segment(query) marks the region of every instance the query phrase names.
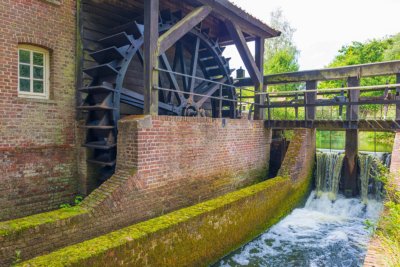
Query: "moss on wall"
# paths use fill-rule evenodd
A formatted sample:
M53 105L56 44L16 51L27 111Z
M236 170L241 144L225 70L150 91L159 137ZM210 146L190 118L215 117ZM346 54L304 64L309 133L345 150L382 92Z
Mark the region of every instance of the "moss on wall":
M61 249L48 255L42 256L20 264L19 266L169 266L207 265L215 261L244 243L252 239L274 224L298 205L306 195L310 186L311 176L294 183L288 178L278 177L194 206L187 208L107 234L91 240Z
M289 156L285 158L281 172L285 177L278 177L225 195L193 206L98 237L19 264L19 266L204 266L212 263L247 242L251 240L277 222L286 215L304 200L310 189L313 170L313 159L315 152L314 139L315 133L308 130L298 131L298 138L291 143Z
M8 235L14 234L15 235L25 230L33 229L38 226L43 225L54 223L73 217L86 213L87 213L87 210L79 206L64 208L54 211L39 214L25 217L18 219L8 221L0 222L0 237L4 237Z

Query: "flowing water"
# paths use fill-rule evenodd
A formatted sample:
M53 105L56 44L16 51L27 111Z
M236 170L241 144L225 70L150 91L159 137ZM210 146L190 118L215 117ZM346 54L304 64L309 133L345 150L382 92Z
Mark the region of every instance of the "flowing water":
M343 166L344 153L332 152L317 152L316 173L316 186L317 196L321 195L323 192L327 192L330 199L335 200L337 196L339 190L339 186L341 175L342 166Z
M372 200L365 204L359 199L347 199L338 194L336 201L332 202L326 192L318 198L313 191L306 203L305 207L296 209L289 215L259 237L221 260L214 266L245 266L294 267L319 266L328 267L332 266L343 267L362 266L370 233L365 224L366 220L376 221L383 205L376 200Z
M383 162L388 167L390 163L390 157L387 153L380 155L377 159L376 155L359 153L359 163L360 167L359 182L361 189L361 198L346 198L339 193L341 174L344 156L342 151L333 152L317 153L315 185L316 190L311 193L304 207L296 209L277 224L257 238L219 261L213 266L233 266L308 267L345 267L362 266L366 252L366 248L371 232L365 225L376 222L382 209L382 184L374 180L378 174L379 161Z

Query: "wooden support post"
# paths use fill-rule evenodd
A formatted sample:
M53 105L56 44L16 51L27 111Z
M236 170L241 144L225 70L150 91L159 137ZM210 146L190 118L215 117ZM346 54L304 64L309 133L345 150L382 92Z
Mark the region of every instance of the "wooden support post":
M399 121L400 119L400 104L396 104L396 121ZM396 90L396 95L395 99L397 100L400 99L400 87L397 87ZM396 83L399 84L400 82L400 73L396 74Z
M264 57L265 45L265 40L266 39L257 37L255 43L255 62L257 66L260 73L261 73L260 78L261 79L259 83L255 85L255 92L264 92L266 87L263 82ZM265 110L259 107L257 104L264 105L265 103L265 95L255 95L254 101L255 105L254 112L254 119L257 120L264 120L265 118Z
M315 120L315 106L311 106L313 107L306 107L305 114L305 118L307 126L308 124L308 120L312 121ZM305 96L305 102L308 104L315 104L316 100L317 94L316 92L312 92L310 93L306 93ZM313 90L317 89L317 81L307 81L306 84L306 90Z
M357 166L358 144L358 129L350 129L346 130L345 153L344 164L344 192L347 197L355 196L359 193L357 183ZM350 128L352 127L354 121L358 121L358 117L359 107L351 105L347 107L347 118ZM360 92L359 90L350 90L348 94L349 101L353 102L357 102L359 98ZM359 86L359 77L348 77L348 87L355 87Z
M144 59L144 114L158 115L158 90L154 87L158 86L158 82L159 80L157 68L158 68L158 43L159 31L158 27L159 23L159 0L145 0L144 5Z
M352 129L350 130L346 130L345 150L344 167L344 194L348 197L356 196L358 192L357 187L357 165L358 143L358 129Z
M237 48L242 60L246 67L249 73L251 79L254 85L261 84L261 76L262 76L254 59L246 42L245 38L241 29L239 26L228 20L226 20L225 23L229 33Z

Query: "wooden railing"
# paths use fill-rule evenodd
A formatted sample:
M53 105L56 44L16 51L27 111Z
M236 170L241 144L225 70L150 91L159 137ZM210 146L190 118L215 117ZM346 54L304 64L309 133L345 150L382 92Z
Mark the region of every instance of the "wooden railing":
M264 77L264 85L271 86L297 83L300 90L273 92L258 92L255 96L263 96L265 102L254 103L258 108L265 109L266 126L273 128L294 128L298 127L334 129L389 130L400 130L400 60L369 64L348 66L344 67L268 75ZM359 86L362 78L379 76L395 77L395 81L373 86ZM318 82L334 81L342 80L343 84L340 88L318 89ZM370 112L367 117L363 118L359 106L375 105L375 114ZM253 86L250 78L239 79L237 86ZM294 116L290 118L281 114L277 119L276 111L284 109L287 115L289 109ZM372 96L361 95L366 92L382 92L380 95L376 93ZM379 117L377 105L379 105L381 113ZM323 115L325 110L325 117L318 114L322 110ZM345 109L345 116L341 115Z

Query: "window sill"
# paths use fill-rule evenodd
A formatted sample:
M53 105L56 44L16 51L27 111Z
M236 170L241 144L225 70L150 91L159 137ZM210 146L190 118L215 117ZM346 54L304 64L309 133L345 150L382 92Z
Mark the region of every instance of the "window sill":
M53 104L57 104L57 101L50 99L39 98L35 98L23 97L20 96L16 98L17 101L21 103L36 103Z

